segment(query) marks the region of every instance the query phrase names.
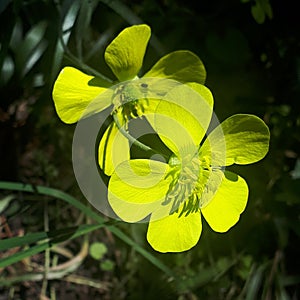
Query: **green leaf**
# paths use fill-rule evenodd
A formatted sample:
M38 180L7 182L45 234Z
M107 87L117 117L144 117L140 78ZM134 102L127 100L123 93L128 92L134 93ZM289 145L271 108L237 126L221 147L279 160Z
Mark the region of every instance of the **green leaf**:
M241 177L231 172L225 171L224 175L222 182L213 198L211 200L204 208L201 208L201 212L209 225L214 231L219 232L226 232L239 221L240 215L244 210L246 206L248 198L248 187L246 181Z
M38 232L36 233L30 233L20 237L14 237L1 240L0 245L0 251L5 251L5 250L17 247L21 247L30 244L35 243L48 238L47 232Z
M108 259L104 260L102 263L101 261L100 268L104 271L110 271L114 269L115 263L111 260Z
M254 300L258 298L259 292L260 290L265 277L266 270L269 266L269 262L265 262L258 267L255 264L250 275L246 283L246 297L243 298L246 300Z
M4 59L2 68L0 72L0 86L4 86L12 77L14 73L15 66L13 61L11 57L10 56L6 56Z
M162 57L143 77L155 77L172 79L178 81L182 83L189 82L194 82L204 84L206 77L206 71L204 66L202 62L197 55L189 51L183 50L172 52Z
M28 184L9 182L4 182L0 181L0 189L15 191L31 192L31 193L35 192L39 194L54 197L62 200L78 209L90 218L101 224L95 226L104 226L105 219L99 214L94 211L90 208L71 196L59 190L51 188L40 186L33 186ZM105 224L106 228L112 232L116 236L135 250L143 256L154 265L158 268L170 276L175 277L172 271L158 259L146 250L137 244L130 238L119 229L111 224ZM29 255L33 255L32 253L38 253L50 247L49 243L37 245L33 252L29 249L26 255L22 254L20 259L27 257L29 251ZM14 256L6 258L5 266L6 266L14 262Z
M107 252L107 248L105 244L103 243L96 242L90 245L89 252L92 257L96 260L101 260Z
M19 21L18 23L18 18L12 18L12 14L10 17L9 15L5 16L5 14L1 16L1 23L3 28L5 25L5 30L1 30L0 55L0 86L3 86L7 83L2 79L3 73L4 73L2 69L4 66L4 62L7 57L10 61L11 54L10 56L9 50L11 50L11 41L13 38L15 29L20 23Z
M31 70L41 57L46 50L48 44L46 41L42 40L37 46L34 51L27 60L24 64L21 74L23 76L24 76Z
M107 107L111 104L111 98L112 92L108 88L111 84L102 79L88 75L72 67L65 67L60 73L54 85L53 92L53 98L56 110L58 115L62 121L69 124L77 122L81 117L85 117L93 113L99 112Z
M69 35L71 34L71 30L73 27L77 18L79 11L81 3L81 1L79 0L75 0L70 2L68 1L64 1L62 9L62 11L61 13L65 16L63 17L62 30L64 32L68 32L68 36Z
M52 61L52 65L50 75L50 82L53 82L59 71L61 67L61 64L65 50L65 47L68 43L70 36L72 32L72 29L76 20L80 6L80 1L76 0L69 3L66 1L64 2L64 6L68 5L70 7L65 7L65 9L61 9L60 14L63 14L62 27L60 31L58 32L58 36L54 52Z
M140 25L136 25L126 28L110 43L106 49L105 54L105 60L108 65L119 80L120 81L124 81L129 80L137 76L142 66L144 56L146 49L151 33L150 27L144 24Z
M9 195L5 197L1 199L0 200L0 214L3 213L9 204L15 197L14 195Z
M97 3L96 1L79 1L81 6L79 12L76 24L76 40L77 56L82 59L82 46L85 41L87 41L87 37L89 37L89 27L91 22L91 18L95 7Z
M228 118L210 133L200 150L201 151L201 155L209 157L214 161L214 165L219 165L224 166L224 162L226 166L234 164L241 164L241 165L254 163L264 158L268 151L269 147L270 132L265 123L259 118L257 116L245 114L237 114Z
M260 4L262 7L265 13L268 17L270 19L274 18L273 17L273 12L272 7L269 1L270 0L261 0L260 3Z
M15 49L16 55L16 65L19 70L23 76L27 73L45 50L47 46L47 42L42 40L46 31L47 24L46 21L41 21L29 30L19 47Z
M61 241L68 238L77 232L89 232L89 230L94 230L96 225L82 225L77 227L72 227L44 232L29 233L23 236L14 237L1 240L0 247L0 251L4 251L13 248L17 247L21 247L46 240L59 240Z
M62 242L67 240L71 240L95 230L105 226L107 224L103 223L102 224L92 225L84 225L77 228L73 228L69 231L70 230L66 229L59 235L46 241L42 241L45 236L49 237L47 233L42 233L30 234L27 236L5 240L3 240L7 242L3 246L11 245L15 245L19 243L18 247L26 242L26 244L35 241L40 241L42 242L36 245L20 251L10 256L6 257L0 259L0 268L2 268L17 262L27 257L29 257L46 250Z
M260 6L260 2L259 4L257 1L255 5L252 5L251 9L251 13L253 17L258 24L260 24L264 23L265 19L265 13L261 5Z
M15 23L9 43L10 48L16 53L18 49L21 45L22 44L23 30L21 20L18 18Z

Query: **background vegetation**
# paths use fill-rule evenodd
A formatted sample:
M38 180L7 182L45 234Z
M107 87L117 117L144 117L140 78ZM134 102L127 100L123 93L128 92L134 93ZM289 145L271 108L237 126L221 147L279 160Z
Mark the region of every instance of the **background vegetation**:
M297 3L292 1L266 0L193 1L165 0L120 1L114 0L42 0L0 0L0 68L1 72L0 93L0 189L0 299L105 299L300 299L300 263L299 259L300 239L300 161L299 155L300 135L300 33ZM151 26L153 34L144 65L146 70L162 55L174 50L185 49L193 51L203 60L208 72L207 85L213 92L215 100L215 111L221 121L235 113L252 113L264 119L271 131L270 152L263 161L250 166L234 167L248 182L250 189L248 206L239 223L226 234L216 234L205 223L202 236L197 246L188 252L177 254L161 254L154 252L145 240L146 225L118 223L106 219L91 208L78 189L72 168L71 153L73 125L64 125L56 115L51 96L54 80L63 66L70 65L91 73L95 70L109 77L114 78L103 58L104 49L122 28L136 23L145 23Z

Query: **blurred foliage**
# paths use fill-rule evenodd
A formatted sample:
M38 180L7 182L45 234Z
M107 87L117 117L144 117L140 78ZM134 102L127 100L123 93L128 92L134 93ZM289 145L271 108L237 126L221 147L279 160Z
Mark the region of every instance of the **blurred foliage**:
M174 0L111 1L45 0L1 0L0 5L0 152L1 162L0 179L49 186L65 191L84 201L74 178L71 161L71 151L73 127L62 124L55 113L51 96L54 80L63 66L72 65L86 72L112 78L113 74L104 63L103 54L105 48L118 32L128 25L143 22L151 26L153 33L144 63L145 70L164 54L173 50L186 49L193 51L203 60L208 72L207 86L212 90L215 100L215 111L220 121L235 113L252 113L264 119L271 131L270 152L262 162L242 168L233 166L247 181L251 190L248 205L238 225L224 235L213 233L205 223L202 236L197 246L190 251L179 254L155 254L145 240L145 224L118 224L119 228L136 243L172 269L175 277L163 272L128 244L111 234L109 226L87 235L90 246L90 256L84 247L87 243L84 238L66 239L52 249L25 259L0 271L0 299L56 299L85 299L93 297L97 299L274 299L300 299L300 266L298 258L300 243L300 182L299 169L300 121L300 26L296 2L273 0L188 1ZM0 193L1 238L22 236L26 233L63 229L67 227L83 225L92 221L72 206L38 194L14 193L7 190ZM80 262L75 269L47 281L36 275L41 265L47 267L76 258ZM94 245L101 245L102 254L93 254ZM2 255L14 255L18 249L12 249Z

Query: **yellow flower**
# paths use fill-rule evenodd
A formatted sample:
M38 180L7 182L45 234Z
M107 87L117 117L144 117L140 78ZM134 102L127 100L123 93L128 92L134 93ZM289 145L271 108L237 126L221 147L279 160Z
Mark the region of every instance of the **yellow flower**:
M88 75L72 67L65 67L60 73L54 85L53 92L53 98L56 110L58 115L62 121L69 124L74 123L83 118L99 112L111 106L111 114L116 113L122 127L130 118L134 118L141 115L146 111L155 111L156 101L146 104L141 99L140 94L148 91L147 86L137 86L135 82L138 77L151 33L150 27L144 24L132 26L124 29L107 47L104 56L106 62L118 80L113 83L98 77ZM199 58L193 53L189 51L181 50L167 54L163 57L145 74L141 77L149 80L152 78L163 78L183 83L188 82L195 82L203 84L206 77L206 72L203 64ZM112 144L117 135L119 130L115 122L111 122L104 134L101 140L98 151L99 165L107 175L111 175L114 169L114 165L123 161L129 159L129 147L127 139L119 134L118 141L118 145L123 150L118 152L118 157L113 160L112 156L113 148ZM140 99L136 101L131 98Z
M269 141L269 129L262 120L253 115L239 114L231 116L218 126L205 138L206 132L212 115L213 99L208 89L200 85L192 84L193 89L188 89L189 84L176 87L158 105L152 121L153 126L162 140L173 153L168 162L143 159L135 159L123 162L117 166L109 181L108 194L109 202L116 214L123 220L129 222L138 222L150 218L147 235L148 241L155 250L162 252L179 252L187 250L195 246L199 239L202 229L201 215L203 216L214 231L219 232L226 232L237 223L246 206L248 197L248 187L246 181L241 177L224 169L233 164L249 164L258 161L264 157L268 151Z

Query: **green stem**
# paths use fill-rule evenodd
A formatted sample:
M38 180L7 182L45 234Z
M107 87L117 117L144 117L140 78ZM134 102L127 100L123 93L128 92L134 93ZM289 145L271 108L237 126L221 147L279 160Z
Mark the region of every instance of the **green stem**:
M65 55L67 59L68 59L77 66L83 69L84 69L84 71L88 72L109 82L112 83L112 80L109 78L105 76L101 73L97 71L91 67L89 66L79 59L74 55L66 48L65 49Z
M80 59L77 58L69 49L65 43L63 37L63 33L60 29L59 40L64 51L64 55L73 63L77 66L82 68L86 71L109 82L112 83L112 80L101 73L92 68L86 64Z
M124 136L133 144L137 146L143 150L147 152L152 151L150 152L156 153L158 153L157 152L148 146L142 143L129 134L121 125L118 119L117 114L113 113L113 117L114 121L116 124L118 128L122 134Z

